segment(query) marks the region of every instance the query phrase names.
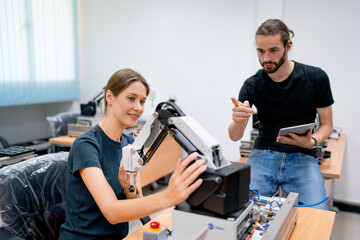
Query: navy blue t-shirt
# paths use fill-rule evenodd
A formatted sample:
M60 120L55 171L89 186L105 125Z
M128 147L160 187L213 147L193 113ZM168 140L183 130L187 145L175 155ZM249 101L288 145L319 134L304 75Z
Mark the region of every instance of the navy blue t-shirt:
M242 102L248 100L251 105L255 105L257 109L257 115L259 122L259 133L254 146L255 149L267 149L285 152L301 152L315 156L315 151L286 144L276 143L276 138L280 128L310 123L315 121L316 113L316 108L322 108L332 105L334 102L331 91L329 79L326 73L320 68L295 62L293 71L287 79L279 83L275 82L261 69L254 75L245 81L240 91L238 99Z
M121 239L127 236L128 232L128 222L113 225L108 222L101 212L83 181L79 173L80 169L88 167L98 167L102 169L106 179L114 191L118 199L126 199L118 179L118 175L120 164L122 157L122 148L134 142L134 138L123 133L121 137L121 143L111 140L97 124L93 129L78 137L73 144L69 153L66 177L66 221L62 226L59 240L69 240L74 239L78 240L87 239Z

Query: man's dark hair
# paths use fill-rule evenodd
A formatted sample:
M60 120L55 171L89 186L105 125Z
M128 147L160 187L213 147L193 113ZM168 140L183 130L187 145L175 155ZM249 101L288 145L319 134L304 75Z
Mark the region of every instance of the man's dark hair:
M285 47L290 38L290 32L293 38L294 34L294 32L285 25L281 20L277 19L270 19L266 21L257 29L256 36L259 35L271 35L280 34L281 36L281 40Z

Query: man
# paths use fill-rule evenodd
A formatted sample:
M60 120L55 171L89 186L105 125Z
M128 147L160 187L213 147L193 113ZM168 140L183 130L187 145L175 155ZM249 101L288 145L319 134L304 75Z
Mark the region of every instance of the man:
M292 46L290 35L294 36L293 32L281 21L277 19L271 19L264 22L258 29L256 33L256 40L257 52L262 69L245 81L240 91L238 99L232 98L234 106L232 112L232 121L229 127L229 136L234 142L241 139L250 116L256 112L250 106L255 105L259 122L259 133L247 163L251 166L251 188L259 191L260 195L271 196L276 193L280 186L285 193L294 192L299 193L299 203L307 205L319 202L326 197L323 178L319 168L314 146L322 142L329 137L333 129L332 112L331 106L334 102L328 77L324 71L319 68L302 64L288 59L288 53ZM287 136L277 136L280 128L310 123L315 121L317 113L319 118L319 128L313 133L309 130L306 135L301 136L291 133ZM327 209L326 201L314 207L322 209Z

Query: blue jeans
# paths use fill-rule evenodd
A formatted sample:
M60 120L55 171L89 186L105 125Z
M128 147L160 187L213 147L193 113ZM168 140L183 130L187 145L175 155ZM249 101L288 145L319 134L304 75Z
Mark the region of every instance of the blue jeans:
M295 192L299 193L299 204L304 205L312 204L322 201L326 196L326 191L324 185L324 179L319 169L318 160L314 157L306 154L298 153L288 153L269 150L265 150L253 149L247 162L251 167L251 181L250 188L258 191L260 195L271 197L275 194L280 186L285 193ZM314 206L314 208L329 210L325 201L324 203Z

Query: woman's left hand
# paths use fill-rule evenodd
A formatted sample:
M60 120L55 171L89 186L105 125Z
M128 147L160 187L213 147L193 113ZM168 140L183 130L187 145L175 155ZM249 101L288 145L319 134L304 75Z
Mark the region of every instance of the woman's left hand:
M123 163L121 159L118 177L120 183L124 190L124 192L127 198L135 198L139 196L142 196L141 185L141 184L138 178L139 178L139 172L135 175L135 179L137 180L135 185L136 191L132 192L129 191L130 185L130 178L129 176L124 169Z

